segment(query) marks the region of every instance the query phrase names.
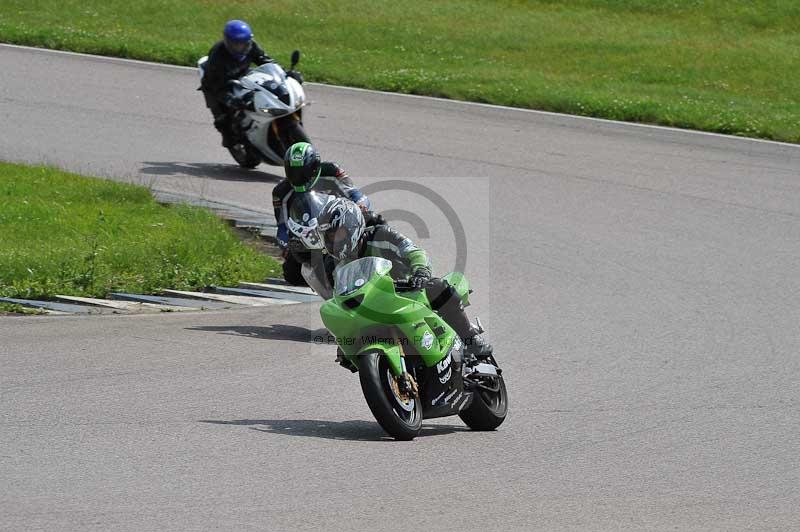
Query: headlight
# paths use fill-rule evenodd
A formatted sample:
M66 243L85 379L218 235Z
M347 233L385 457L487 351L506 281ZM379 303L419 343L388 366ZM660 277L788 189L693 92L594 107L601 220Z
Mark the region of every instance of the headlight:
M272 115L273 116L280 116L288 113L288 111L284 109L272 108L267 109L263 108L260 111L263 113Z

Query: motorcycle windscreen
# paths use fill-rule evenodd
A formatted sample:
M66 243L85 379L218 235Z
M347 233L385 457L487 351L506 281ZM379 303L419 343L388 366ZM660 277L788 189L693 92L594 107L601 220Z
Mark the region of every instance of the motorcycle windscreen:
M284 70L275 63L266 63L261 65L253 70L267 75L272 77L276 82L281 82L285 81L286 76L285 75Z
M341 296L357 290L363 286L375 275L383 275L389 272L392 267L391 261L378 257L366 257L344 264L338 265L334 272L334 290L335 294Z
M257 107L268 110L273 114L277 113L277 115L284 114L289 110L281 106L292 106L292 97L286 82L287 78L282 68L274 63L267 63L252 70L246 75L242 77L239 81L243 87L249 90L258 92L263 90L276 98L282 105L276 106L268 101L262 102Z

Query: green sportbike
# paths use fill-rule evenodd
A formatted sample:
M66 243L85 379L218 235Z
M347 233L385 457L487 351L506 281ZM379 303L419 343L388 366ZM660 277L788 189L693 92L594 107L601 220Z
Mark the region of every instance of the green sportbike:
M343 362L359 373L362 390L369 408L380 425L388 434L399 440L411 440L419 434L423 419L457 415L473 430L492 430L500 426L506 417L508 400L501 369L491 355L481 360L465 352L463 342L449 325L431 309L425 290L413 289L404 281L395 281L389 274L393 263L383 258L365 257L337 267L334 273L334 296L321 306L322 321L334 337L345 358ZM451 273L444 277L455 289L465 306L469 304L469 285L462 273Z

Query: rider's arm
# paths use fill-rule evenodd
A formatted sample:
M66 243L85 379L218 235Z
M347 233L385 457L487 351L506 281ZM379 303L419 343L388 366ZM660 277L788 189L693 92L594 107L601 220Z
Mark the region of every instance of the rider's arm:
M266 63L273 62L273 59L265 53L265 51L253 40L249 56L252 63L259 65L265 64Z
M387 242L392 251L397 254L400 260L407 264L411 275L420 270L426 270L429 276L432 272L431 264L425 251L419 247L410 239L387 225L383 225L378 233L383 241Z
M288 214L288 202L293 193L293 190L287 179L282 179L273 189L272 194L272 198L274 213L277 225L277 238L280 246L284 247L288 241L288 234L286 226L286 222Z
M227 81L225 77L223 68L216 64L212 64L210 60L208 65L207 65L203 80L203 89L209 93L218 101L223 102L228 92L227 87Z
M336 162L322 162L321 165L320 179L330 183L329 188L333 190L337 191L337 195L347 198L359 205L363 206L368 210L372 207L368 197L361 192L354 184L352 180L346 172Z
M223 102L228 92L227 84L228 80L225 74L225 62L221 56L221 49L224 44L220 41L211 48L202 81L201 88L218 101Z

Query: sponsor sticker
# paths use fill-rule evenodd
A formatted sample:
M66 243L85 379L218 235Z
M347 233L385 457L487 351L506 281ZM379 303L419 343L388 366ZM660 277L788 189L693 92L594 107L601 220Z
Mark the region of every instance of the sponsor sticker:
M448 354L444 359L437 363L436 367L440 383L444 384L449 381L452 373L451 368L451 356Z
M432 347L434 339L433 334L429 331L425 331L422 338L421 343L422 347L428 350Z

